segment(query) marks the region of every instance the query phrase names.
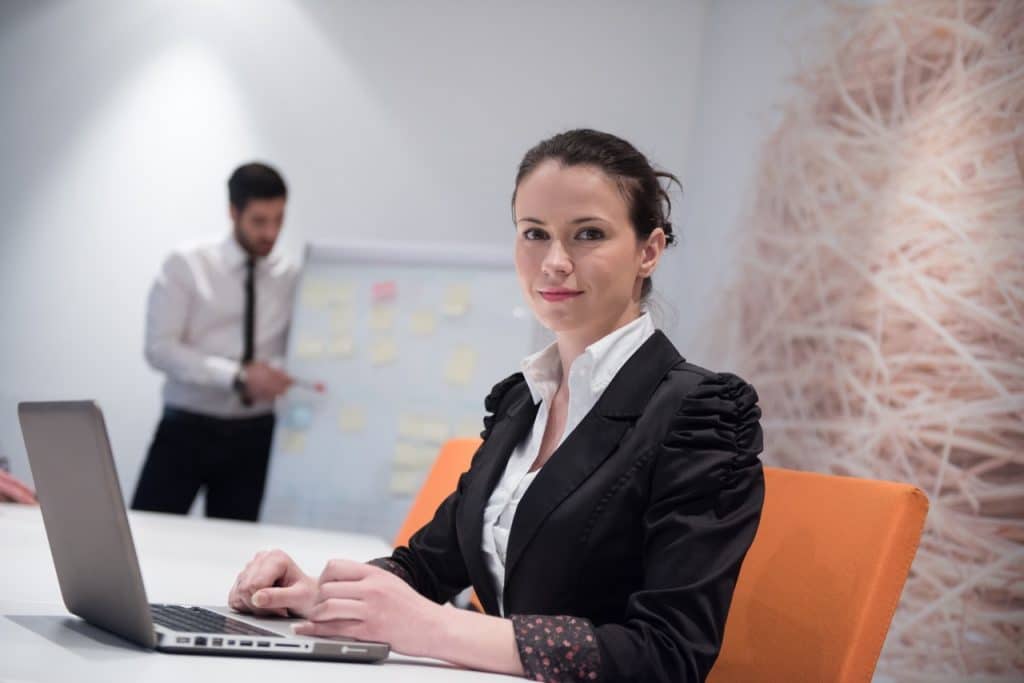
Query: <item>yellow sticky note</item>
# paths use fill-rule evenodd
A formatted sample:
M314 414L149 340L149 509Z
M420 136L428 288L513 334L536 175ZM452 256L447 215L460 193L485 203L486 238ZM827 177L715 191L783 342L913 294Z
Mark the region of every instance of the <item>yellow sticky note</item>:
M470 302L470 288L468 284L452 284L447 287L441 309L444 315L452 317L456 317L464 315L468 310Z
M450 384L460 386L464 386L470 383L476 365L477 355L474 349L465 346L461 346L454 349L447 361L445 369L445 381Z
M325 305L332 308L349 306L353 298L353 287L349 284L332 284L325 286L325 290L323 295Z
M477 417L467 417L459 420L454 429L453 436L457 438L462 437L478 437L483 428L482 419Z
M420 472L408 470L393 470L389 488L392 495L411 495L415 494L419 486L419 481L422 475Z
M306 434L300 431L287 430L282 433L281 442L280 441L283 452L290 453L299 453L305 450Z
M330 288L327 283L315 279L304 282L301 298L304 306L313 309L321 309L326 305L330 292Z
M400 437L408 439L417 439L420 433L422 420L418 416L406 414L399 417L399 421L398 432Z
M449 427L447 422L427 419L422 421L419 426L419 435L422 440L436 444L440 444L449 438Z
M323 355L326 345L322 339L309 338L299 339L296 349L296 356L302 358L315 358Z
M347 405L341 408L339 412L338 421L340 431L348 433L355 432L359 432L365 430L367 418L365 410L361 406Z
M388 331L392 329L394 314L394 308L390 306L374 306L371 310L369 325L370 329L376 332Z
M448 439L450 432L448 423L444 420L428 418L413 414L406 414L399 417L398 433L400 437L407 440L440 444ZM433 447L430 448L433 453Z
M398 349L395 339L390 337L376 340L372 345L371 358L372 365L381 365L393 363L397 359Z
M409 469L414 469L418 471L423 471L433 462L437 453L437 448L403 442L397 442L393 461L396 468Z
M332 334L350 334L353 328L354 316L353 310L349 307L333 309L331 316L330 325Z
M430 311L421 310L413 313L411 320L411 327L414 334L421 336L425 336L431 334L435 331L437 324L435 315Z
M352 355L354 351L354 342L351 336L345 335L339 335L332 338L326 348L327 355L334 357L348 357Z

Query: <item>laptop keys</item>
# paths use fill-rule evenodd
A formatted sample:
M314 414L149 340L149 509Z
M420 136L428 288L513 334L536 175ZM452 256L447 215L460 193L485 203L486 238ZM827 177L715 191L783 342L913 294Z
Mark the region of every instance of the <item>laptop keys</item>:
M177 632L188 633L264 636L280 638L281 635L220 614L204 608L179 605L150 605L151 613L154 623Z

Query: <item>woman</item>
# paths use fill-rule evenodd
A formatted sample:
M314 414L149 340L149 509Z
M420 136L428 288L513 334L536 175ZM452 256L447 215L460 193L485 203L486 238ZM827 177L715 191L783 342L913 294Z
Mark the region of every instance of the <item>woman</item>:
M519 168L512 204L516 228L515 264L523 293L539 320L556 334L556 343L523 361L523 370L499 383L485 401L484 441L455 491L438 509L434 518L391 556L366 564L334 559L317 579L306 575L280 550L257 555L239 576L228 600L238 611L305 616L296 633L387 641L396 652L442 659L476 669L522 675L535 680L703 681L717 656L735 580L758 525L763 499L760 415L755 390L735 375L717 374L685 362L644 310L652 275L666 246L674 240L668 217L670 204L659 179L675 177L654 170L642 154L618 137L590 130L572 130L541 142L527 153ZM443 604L472 584L488 614L453 609Z

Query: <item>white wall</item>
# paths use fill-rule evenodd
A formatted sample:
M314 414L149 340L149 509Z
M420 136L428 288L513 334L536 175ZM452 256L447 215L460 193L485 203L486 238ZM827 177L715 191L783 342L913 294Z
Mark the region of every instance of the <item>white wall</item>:
M186 239L220 235L227 230L225 180L235 164L258 157L280 166L291 187L285 239L291 249L308 240L377 239L511 245L509 198L516 163L529 145L558 130L585 125L620 133L669 170L683 174L696 99L705 0L650 2L417 2L166 0L34 2L23 0L0 4L0 208L0 452L10 455L15 474L29 478L14 406L21 400L95 397L105 409L125 493L130 496L160 409L158 375L145 366L141 350L145 294L160 260L173 245ZM655 283L684 320L693 304L677 252Z
M755 176L763 143L782 119L779 106L795 88L791 80L801 58L814 54L822 38L820 24L830 6L817 0L731 0L709 3L704 23L697 102L685 178L686 195L680 218L686 228L683 242L672 267L680 269L674 281L684 283L685 302L692 303L679 316L674 336L691 361L724 370L732 368L729 360L722 355L720 343L708 329L724 287L736 277L734 258L737 248L735 233L752 208Z

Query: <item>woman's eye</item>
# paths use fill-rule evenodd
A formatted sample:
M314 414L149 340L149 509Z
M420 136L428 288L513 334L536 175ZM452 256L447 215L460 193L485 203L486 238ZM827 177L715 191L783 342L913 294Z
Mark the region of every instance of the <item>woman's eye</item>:
M577 239L589 241L602 239L604 235L603 231L597 228L585 228L577 233Z
M547 234L543 230L536 228L527 228L523 233L523 237L527 240L541 240L546 238Z

